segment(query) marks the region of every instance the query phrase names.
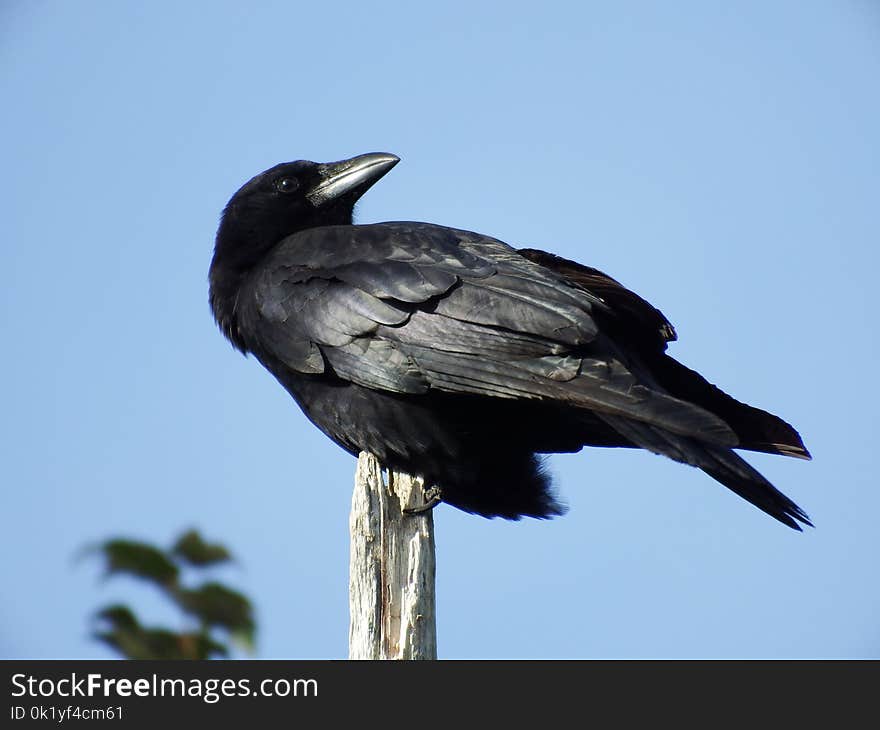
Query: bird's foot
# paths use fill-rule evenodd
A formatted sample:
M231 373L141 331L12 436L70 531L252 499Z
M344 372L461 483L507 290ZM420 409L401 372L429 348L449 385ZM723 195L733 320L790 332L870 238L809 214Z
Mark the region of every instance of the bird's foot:
M432 510L442 501L442 492L440 488L436 486L431 487L423 490L424 502L421 506L406 508L402 510L404 514L411 515L423 514Z

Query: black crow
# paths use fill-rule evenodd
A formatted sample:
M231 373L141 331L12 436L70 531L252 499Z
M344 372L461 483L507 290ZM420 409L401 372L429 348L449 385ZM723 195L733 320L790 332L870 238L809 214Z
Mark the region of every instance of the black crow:
M579 451L583 446L640 447L701 469L740 496L793 529L810 523L805 513L734 452L733 448L810 458L796 430L777 417L733 399L664 352L676 333L661 312L602 272L536 249L518 249L485 235L417 221L353 225L353 204L400 160L392 154L375 153L327 164L302 161L280 164L252 178L234 194L222 214L210 270L210 302L217 325L239 351L253 354L280 382L316 426L349 453L371 452L387 467L423 477L439 500L486 517L549 517L561 513L539 454Z

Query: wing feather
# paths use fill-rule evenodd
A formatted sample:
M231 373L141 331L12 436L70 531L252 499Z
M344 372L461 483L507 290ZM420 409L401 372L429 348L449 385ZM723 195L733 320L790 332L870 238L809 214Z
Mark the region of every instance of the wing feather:
M246 288L241 310L259 341L252 350L269 354L297 372L314 373L330 368L338 377L368 387L397 393L420 394L433 390L507 398L548 400L642 421L719 444L733 445L737 438L721 419L696 405L676 399L631 372L609 339L602 332L596 310L607 314L607 304L589 290L566 281L562 276L524 257L502 242L464 231L425 224L391 223L368 226L336 226L297 233L280 244Z

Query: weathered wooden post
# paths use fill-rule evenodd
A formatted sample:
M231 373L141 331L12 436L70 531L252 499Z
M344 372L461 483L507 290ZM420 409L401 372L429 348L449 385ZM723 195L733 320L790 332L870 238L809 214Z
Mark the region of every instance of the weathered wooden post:
M388 471L387 483L383 478L382 467L374 456L362 451L358 460L350 519L351 552L350 557L350 614L349 659L436 659L435 586L435 551L432 511L409 515L405 510L422 506L424 498L422 481L404 474Z

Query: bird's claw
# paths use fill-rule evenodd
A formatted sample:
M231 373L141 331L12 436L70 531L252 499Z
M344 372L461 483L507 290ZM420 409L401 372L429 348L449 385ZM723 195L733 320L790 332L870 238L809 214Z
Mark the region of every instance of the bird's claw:
M424 501L422 505L415 507L407 507L402 510L403 514L412 515L422 514L433 510L442 500L442 493L440 487L433 486L423 491Z

